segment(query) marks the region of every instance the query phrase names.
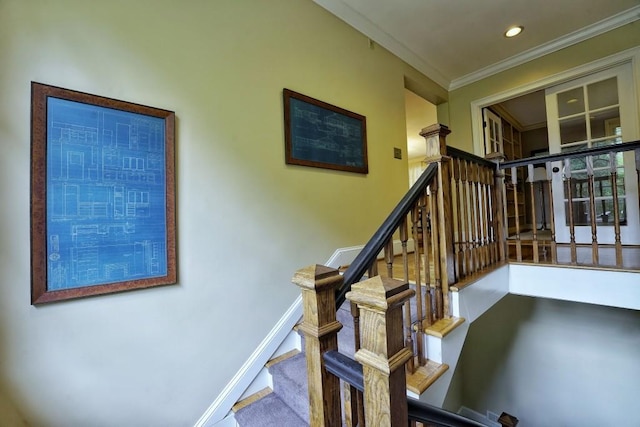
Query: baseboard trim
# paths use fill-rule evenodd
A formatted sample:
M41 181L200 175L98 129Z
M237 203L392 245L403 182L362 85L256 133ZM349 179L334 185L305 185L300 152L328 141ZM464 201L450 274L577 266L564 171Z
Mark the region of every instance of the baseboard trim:
M302 311L301 296L299 295L275 326L260 344L206 411L195 424L195 427L213 426L224 418L242 395L245 390L259 373L271 356L278 348L281 342L285 339L302 316Z
M196 423L193 427L211 427L225 418L233 406L247 389L280 345L287 337L293 328L302 318L302 301L299 295L275 326L260 344ZM348 265L352 262L364 246L355 246L337 249L324 265L336 268ZM401 242L394 242L394 253L401 253ZM413 243L409 242L408 247L413 248Z

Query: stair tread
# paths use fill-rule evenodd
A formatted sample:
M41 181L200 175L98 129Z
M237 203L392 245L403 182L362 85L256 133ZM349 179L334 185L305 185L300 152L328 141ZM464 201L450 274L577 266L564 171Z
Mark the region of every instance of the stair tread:
M456 328L465 322L465 319L460 317L451 317L449 318L441 319L437 321L430 326L424 325L424 333L433 336L440 338L444 338Z
M268 361L265 365L265 367L269 368L274 365L283 361L300 353L299 349L294 349L287 352Z
M298 427L307 425L309 424L302 419L275 393L270 393L249 405L235 412L235 419L239 426L244 427Z
M407 373L407 389L414 393L420 395L432 384L446 372L450 367L446 364L440 364L428 359L426 365L418 367L415 372L411 374Z

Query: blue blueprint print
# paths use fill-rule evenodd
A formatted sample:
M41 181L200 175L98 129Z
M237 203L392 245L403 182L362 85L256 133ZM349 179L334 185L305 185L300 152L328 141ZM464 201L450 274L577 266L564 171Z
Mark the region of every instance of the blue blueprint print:
M164 119L49 97L47 106L47 290L58 290L163 276L167 274L165 130Z
M360 120L328 110L295 98L290 98L290 111L293 125L291 130L292 146L292 157L302 160L315 161L357 167L364 167L364 161L362 124Z

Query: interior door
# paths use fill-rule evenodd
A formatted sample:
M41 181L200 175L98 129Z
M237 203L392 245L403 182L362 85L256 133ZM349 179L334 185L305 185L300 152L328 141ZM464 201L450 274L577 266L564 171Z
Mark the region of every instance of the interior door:
M638 134L635 87L630 63L612 68L550 88L546 90L546 103L550 153L558 153L581 149L622 143L637 140ZM562 162L554 162L553 167L552 181L557 242L570 243L568 197L565 179L570 173L572 179L572 206L576 243L592 243L591 216L595 214L598 243L615 243L613 221L613 199L611 194L610 161L608 156L594 156L591 161L583 158L570 160L570 170L566 170ZM638 187L636 178L634 152L618 153L616 161L618 175L617 182L622 239L624 244L640 244ZM595 212L591 212L587 178L589 169L594 172Z
M494 153L503 153L502 126L501 118L490 110L484 107L483 112L484 117L485 143L485 156Z

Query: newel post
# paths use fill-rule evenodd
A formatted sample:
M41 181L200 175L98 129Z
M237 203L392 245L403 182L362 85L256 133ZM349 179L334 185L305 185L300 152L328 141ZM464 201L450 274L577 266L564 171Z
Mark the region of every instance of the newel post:
M505 176L504 170L500 168L500 163L504 162L505 158L504 154L497 152L486 156L486 159L496 163L496 168L494 174L494 188L492 196L492 200L494 224L496 235L496 240L498 244L498 257L499 261L504 261L507 257L507 245L506 241L507 233L507 227L505 215L505 211L506 207L505 198L506 191L504 182Z
M359 306L361 323L361 348L355 353L355 359L363 365L365 421L367 425L384 426L407 426L408 418L406 387L405 364L412 356L412 351L404 346L402 310L403 303L416 293L409 288L408 284L398 280L377 276L353 285L346 298Z
M432 229L436 231L438 236L438 245L437 252L439 256L433 261L439 263L439 281L440 289L436 289L436 305L438 312L438 317L450 317L449 298L449 285L456 283L453 230L453 215L451 191L452 161L447 155L446 136L451 133L447 126L440 124L435 124L423 129L420 133L426 140L426 162L438 162L438 185L437 194L436 217L431 219Z
M323 354L328 351L338 349L337 334L343 325L336 320L335 290L343 282L338 270L320 265L313 265L297 271L291 281L302 289L303 321L299 328L305 335L305 349L307 366L310 419L310 427L337 426L341 424L340 388L339 379L326 371L323 359Z

